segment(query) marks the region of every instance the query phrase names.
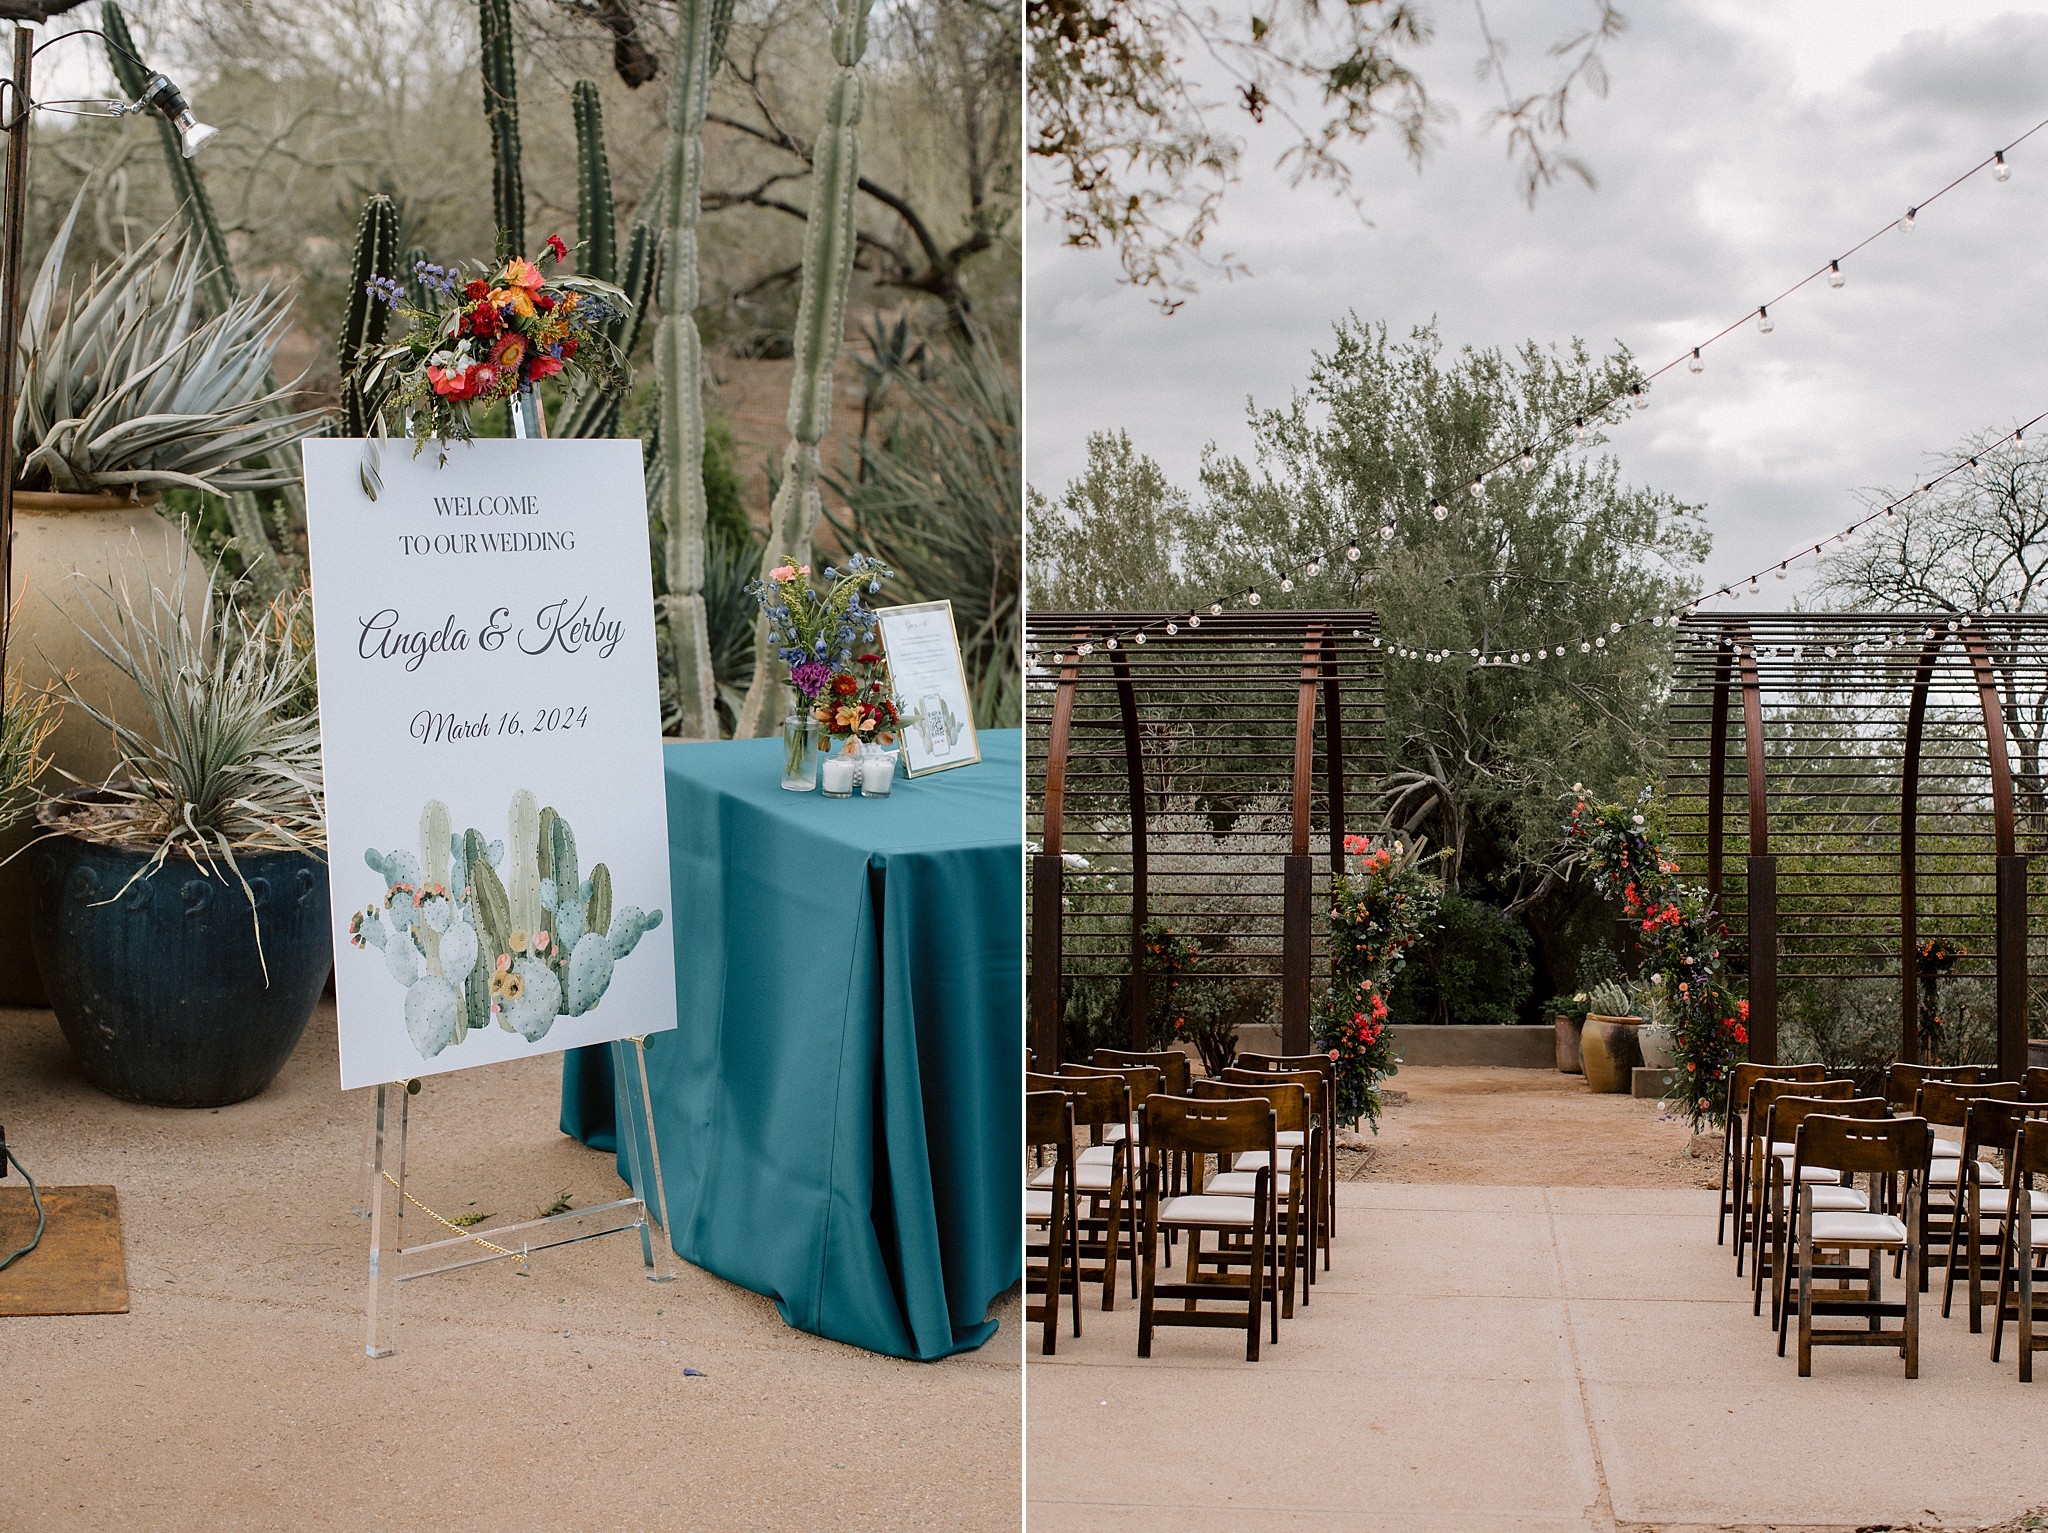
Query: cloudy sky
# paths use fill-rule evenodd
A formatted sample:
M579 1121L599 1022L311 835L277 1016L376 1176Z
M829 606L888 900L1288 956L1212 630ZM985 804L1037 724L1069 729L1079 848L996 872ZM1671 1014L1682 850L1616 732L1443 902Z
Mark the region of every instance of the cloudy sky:
M1596 352L1624 342L1649 369L1678 356L2048 117L2048 0L2017 5L1886 0L1622 0L1631 27L1610 53L1611 93L1577 106L1572 147L1598 176L1598 188L1559 184L1526 207L1499 138L1478 130L1492 96L1471 75L1482 49L1468 4L1437 0L1438 41L1420 59L1433 93L1460 113L1419 175L1392 141L1355 155L1364 213L1315 189L1290 190L1270 166L1284 142L1255 132L1212 245L1245 261L1250 279L1213 279L1171 318L1118 279L1112 254L1066 250L1043 221L1027 229L1027 470L1033 486L1054 495L1084 467L1087 433L1120 427L1177 482L1193 490L1204 445L1248 453L1246 403L1283 404L1347 310L1401 332L1435 317L1448 344L1488 347L1584 338ZM1661 378L1650 408L1610 434L1629 480L1705 505L1716 543L1710 584L1740 576L1841 527L1856 514L1856 489L1907 486L1967 431L2007 428L2048 410L2040 296L2048 264L2048 129L2013 154L2007 184L1982 173L1846 264L1842 290L1815 283L1773 311L1773 334L1746 326L1709 349L1704 373ZM1583 24L1585 0L1492 0L1488 19L1511 41L1510 78L1523 91L1541 83L1544 47Z

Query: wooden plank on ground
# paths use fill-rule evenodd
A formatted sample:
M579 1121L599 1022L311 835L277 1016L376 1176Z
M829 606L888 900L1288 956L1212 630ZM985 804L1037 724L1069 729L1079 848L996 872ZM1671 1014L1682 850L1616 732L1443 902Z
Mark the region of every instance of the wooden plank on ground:
M130 1308L115 1187L103 1186L41 1187L47 1224L39 1246L0 1273L0 1317L124 1313ZM27 1243L36 1229L36 1211L26 1185L0 1185L0 1256Z

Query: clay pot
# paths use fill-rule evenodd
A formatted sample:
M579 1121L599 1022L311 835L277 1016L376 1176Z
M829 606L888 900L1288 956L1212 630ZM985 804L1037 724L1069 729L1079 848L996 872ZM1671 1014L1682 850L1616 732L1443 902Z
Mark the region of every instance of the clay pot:
M1584 1074L1581 1036L1585 1019L1557 1013L1554 1018L1556 1033L1556 1068L1561 1073Z
M95 616L111 617L110 604L71 578L74 571L117 591L125 582L139 608L153 586L171 595L182 580L187 610L195 624L204 622L209 594L208 572L176 527L157 514L158 494L128 496L17 491L15 495L10 597L17 605L8 636L6 664L29 688L42 688L68 673L83 696L124 722L146 722L138 694L76 627L75 618L93 628ZM32 903L29 857L18 857L0 866L0 1006L48 1005L29 937ZM49 742L55 765L92 784L104 781L117 763L110 733L73 705ZM37 834L33 824L0 836L0 859L10 856ZM46 794L60 793L74 785L53 768L41 785Z
M1582 1035L1582 1056L1585 1076L1589 1089L1597 1093L1628 1093L1632 1086L1632 1071L1643 1062L1637 1032L1645 1023L1645 1019L1594 1015L1587 1016Z

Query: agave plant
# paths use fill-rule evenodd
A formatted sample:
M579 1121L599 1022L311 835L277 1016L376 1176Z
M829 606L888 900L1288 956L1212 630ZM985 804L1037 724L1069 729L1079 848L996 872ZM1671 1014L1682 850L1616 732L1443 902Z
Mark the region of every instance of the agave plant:
M83 197L81 193L46 256L25 307L20 340L24 381L14 426L20 488L88 492L185 486L223 495L285 484L296 476L262 457L307 434L322 412L288 412L291 388L272 388L271 360L289 308L288 296L235 297L203 322L197 314L204 253L189 236L173 238L168 224L117 266L95 270L82 291L70 290L61 318L53 318L64 257Z
M8 676L4 691L4 708L0 708L0 832L11 829L31 818L39 798L38 785L51 760L45 746L61 717L61 702L46 692L28 690L18 673Z
M147 601L132 600L127 586L109 587L75 574L96 595L91 626L78 624L90 643L140 692L145 718L116 719L65 679L65 697L112 733L118 760L117 776L106 788L107 801L64 814L56 828L91 839L154 845L154 855L138 877L180 854L212 870L215 857L225 862L255 906L235 853L292 849L321 857L326 846L318 720L299 706L313 657L297 635L310 625L310 592L254 616L244 615L234 588L219 596L217 611L194 622L180 588L170 596L151 585Z

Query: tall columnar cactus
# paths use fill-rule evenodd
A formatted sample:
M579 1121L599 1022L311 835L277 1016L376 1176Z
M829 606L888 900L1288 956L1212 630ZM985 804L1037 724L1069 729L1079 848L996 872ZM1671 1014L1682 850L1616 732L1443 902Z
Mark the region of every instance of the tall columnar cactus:
M505 254L526 254L523 181L520 162L516 70L509 0L479 0L484 110L492 134L494 214Z
M352 264L349 299L337 348L337 360L344 379L341 392L343 436L366 437L374 433L374 414L379 401L366 398L353 373L365 352L382 345L390 307L369 293L372 280L395 278L397 267L398 214L389 196L375 193L366 200L359 221Z
M446 803L431 799L422 809L419 833L422 888L437 886L449 889L450 857L449 813ZM439 933L431 929L421 931L421 944L428 972L441 975Z
M572 88L572 112L577 140L579 271L616 285L618 274L615 216L610 171L604 136L600 95L596 82L586 79L577 81Z
M866 49L870 0L839 0L831 47L838 70L830 89L824 126L812 150L812 176L788 418L791 440L784 454L780 484L771 509L762 573L785 559L807 564L811 534L822 510L818 488L819 446L829 426L833 374L843 339L846 302L856 243L855 203L859 176L858 126L864 106L864 82L858 67ZM767 636L765 618L758 620L755 669L735 733L742 738L773 732L779 717L778 656Z
M490 971L494 967L496 955L510 952L511 926L509 897L497 873L490 847L476 829L470 829L464 836L471 907L480 945L489 962L472 972L466 995L467 1022L471 1029L487 1026L491 1014ZM503 844L498 842L498 858L503 856Z
M513 797L508 814L507 863L506 882L512 930L516 934L531 934L538 926L541 918L539 857L540 807L532 791L521 789Z
M216 313L239 295L239 286L226 241L195 161L185 157L176 129L160 112L147 113L157 128L173 191L209 267L202 279L202 294ZM261 499L252 492L238 492L227 497L227 511L235 538L242 547L251 585L262 600L273 600L284 591L283 571L263 519ZM148 72L135 60L138 52L117 0L104 0L100 19L108 57L120 86L132 98L139 97L147 82ZM282 489L283 500L294 517L304 520L303 487L295 480ZM266 392L275 389L274 373L265 384Z
M680 733L687 738L717 739L716 693L702 592L707 503L702 468L705 443L701 341L693 314L699 298L698 224L700 215L704 123L710 87L721 56L733 0L678 0L676 62L670 101L670 126L664 200L669 224L661 287L662 318L654 347L660 391L659 434L665 480L667 610L677 671Z

